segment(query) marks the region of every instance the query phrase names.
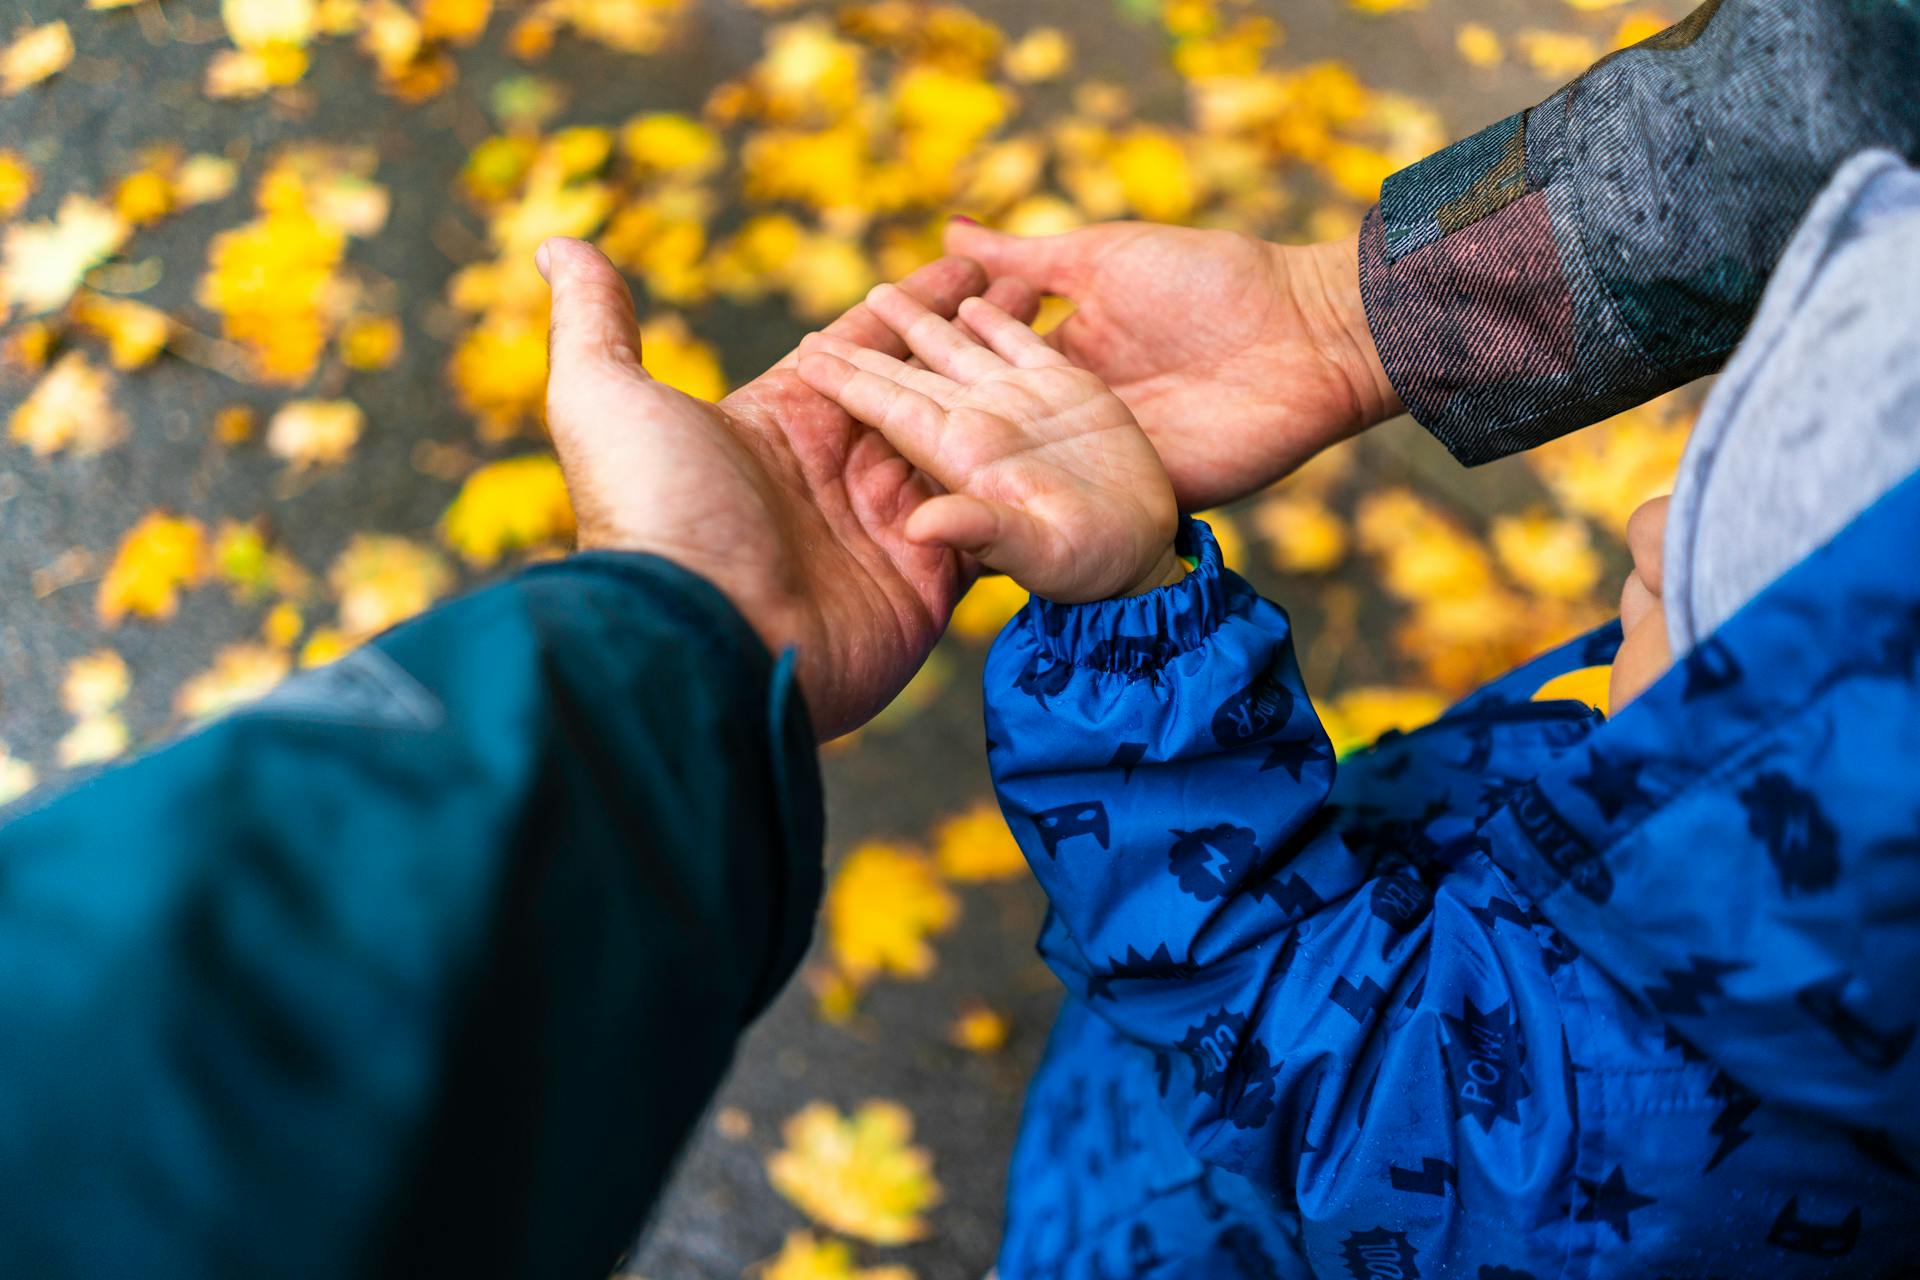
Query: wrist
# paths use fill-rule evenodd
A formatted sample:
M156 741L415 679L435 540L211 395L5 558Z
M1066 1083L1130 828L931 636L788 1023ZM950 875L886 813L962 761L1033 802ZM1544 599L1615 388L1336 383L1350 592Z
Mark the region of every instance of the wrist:
M1284 274L1296 291L1295 303L1323 360L1347 388L1352 404L1352 432L1357 432L1404 412L1404 407L1386 372L1371 331L1360 286L1358 231L1353 236L1304 246L1273 246L1277 252L1295 254L1298 267Z
M1141 595L1178 583L1187 576L1189 569L1187 562L1177 554L1174 547L1170 543L1164 551L1134 585L1116 594L1115 599Z

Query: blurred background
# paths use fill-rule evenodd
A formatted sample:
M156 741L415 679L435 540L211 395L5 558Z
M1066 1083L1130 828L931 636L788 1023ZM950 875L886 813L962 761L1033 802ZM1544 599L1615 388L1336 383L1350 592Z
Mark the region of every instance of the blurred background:
M1645 38L1683 13L1684 0L875 0L8 0L0 51L0 800L16 801L177 734L450 594L567 545L572 519L542 432L546 295L530 253L550 233L594 238L634 282L649 367L686 391L715 398L772 363L807 329L932 256L951 213L1033 235L1123 216L1224 227L1277 240L1350 236L1385 176L1443 144L1539 100L1610 49ZM975 1280L991 1265L1023 1082L1042 1049L1058 988L1032 953L1041 907L986 785L977 686L986 645L1022 598L1001 579L974 590L927 669L877 722L827 750L832 885L807 970L749 1037L671 1192L620 1272L663 1280L761 1275L774 1280ZM1519 459L1465 472L1410 421L1391 423L1213 519L1231 563L1293 613L1307 682L1342 750L1427 719L1478 681L1611 615L1623 573L1626 514L1668 486L1695 404L1687 391Z

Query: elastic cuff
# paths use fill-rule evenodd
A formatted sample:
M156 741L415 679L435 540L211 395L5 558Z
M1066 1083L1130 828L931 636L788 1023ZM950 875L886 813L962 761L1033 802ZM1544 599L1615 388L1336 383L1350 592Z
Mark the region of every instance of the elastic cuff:
M1084 668L1139 675L1161 669L1179 654L1199 646L1218 629L1229 613L1228 590L1218 542L1205 522L1188 517L1176 537L1176 553L1194 557L1198 566L1180 581L1139 595L1083 604L1062 604L1034 597L1028 607L1027 621L1039 652L1054 661Z

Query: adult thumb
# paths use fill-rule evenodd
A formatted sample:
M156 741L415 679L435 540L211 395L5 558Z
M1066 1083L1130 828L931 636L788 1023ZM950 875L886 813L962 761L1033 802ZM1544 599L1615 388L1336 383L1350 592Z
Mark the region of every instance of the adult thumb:
M990 279L1018 277L1043 292L1069 296L1079 277L1084 243L1075 232L1043 237L1023 237L995 231L963 218L950 219L944 232L944 248L948 254L971 259L985 268Z
M610 371L642 375L638 327L631 295L623 278L603 254L584 241L556 236L545 241L535 253L535 263L551 290L549 342L549 400L595 375Z

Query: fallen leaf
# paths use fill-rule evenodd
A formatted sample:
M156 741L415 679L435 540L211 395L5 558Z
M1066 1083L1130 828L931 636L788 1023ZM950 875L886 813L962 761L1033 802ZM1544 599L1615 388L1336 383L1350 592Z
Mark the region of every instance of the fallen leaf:
M76 768L105 763L124 753L130 741L130 731L122 716L109 712L87 717L79 721L56 745L56 757L63 767Z
M1494 520L1490 540L1503 570L1519 585L1538 595L1561 600L1577 600L1586 597L1597 584L1604 569L1585 522L1556 517L1543 512L1504 516Z
M784 1148L770 1156L767 1167L772 1185L810 1217L830 1229L876 1244L897 1245L925 1238L929 1229L922 1215L941 1199L939 1184L933 1179L931 1154L910 1144L914 1125L911 1114L897 1103L872 1100L847 1117L827 1103L813 1102L791 1117L783 1128Z
M172 335L173 325L166 313L152 306L128 299L112 298L83 290L74 298L70 313L76 323L107 341L111 361L116 369L129 371L143 367L158 357Z
M830 954L840 970L857 983L885 974L909 978L923 977L932 970L936 957L927 939L948 929L958 916L959 903L941 881L932 859L895 844L869 841L848 852L828 886L824 909Z
M58 73L71 63L75 51L70 31L65 22L57 21L21 31L0 53L0 96L11 96Z
M268 423L266 442L269 451L291 463L295 469L337 464L346 460L364 429L365 417L358 405L349 400L296 400L283 405Z
M1281 573L1318 574L1329 572L1340 565L1346 556L1348 545L1346 526L1326 504L1312 498L1281 494L1264 500L1254 509L1253 520L1266 544L1270 561Z
M111 648L102 648L72 660L68 665L61 687L61 701L65 711L79 719L110 711L121 703L130 689L131 674L122 656Z
M555 547L572 540L575 519L558 462L551 455L539 454L497 461L481 468L468 477L442 519L440 530L443 541L474 567L489 567L509 552L544 546Z
M10 217L24 206L37 187L38 178L31 166L16 151L0 148L0 218Z
M177 713L190 720L206 719L265 695L287 675L292 664L285 650L264 644L243 643L225 646L217 653L212 667L188 679L177 692L174 704Z
M60 358L10 416L8 432L10 440L43 457L68 449L83 456L98 454L118 444L126 436L127 422L113 400L111 375L91 363L82 352L70 352Z
M132 231L126 221L106 206L84 195L67 195L53 220L16 224L6 230L0 276L5 302L22 304L30 313L46 312L65 304L73 295L88 270L118 252Z
M1028 870L1025 859L996 803L983 802L942 822L934 834L935 858L941 873L949 879L959 882L993 881L1019 877Z
M454 575L444 561L430 549L400 536L357 533L330 569L328 581L338 597L340 628L345 635L356 639L370 636L422 612L453 586Z
M170 619L177 610L179 591L199 584L205 572L205 529L198 521L154 511L141 519L125 534L101 583L96 608L102 624L112 628L128 615L154 620Z
M38 784L37 771L27 762L19 759L0 746L0 805L9 804L32 790Z
M759 1280L915 1280L914 1273L904 1266L857 1268L851 1247L842 1241L818 1239L809 1232L803 1230L789 1232L779 1254L760 1265Z
M987 1055L995 1053L1004 1047L1010 1035L1011 1027L1005 1016L985 1005L976 1002L965 1008L949 1026L948 1037L958 1047L977 1054Z

